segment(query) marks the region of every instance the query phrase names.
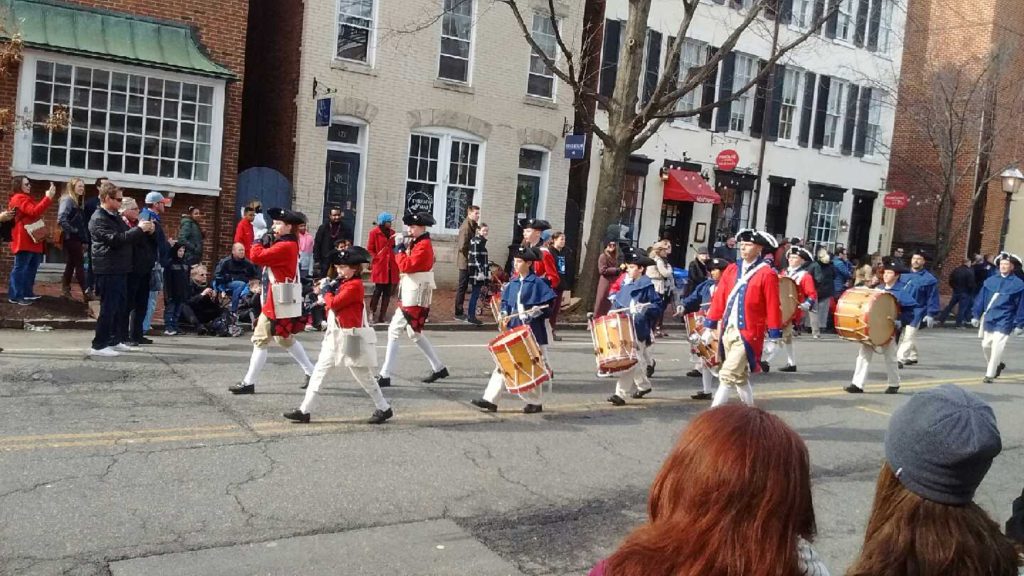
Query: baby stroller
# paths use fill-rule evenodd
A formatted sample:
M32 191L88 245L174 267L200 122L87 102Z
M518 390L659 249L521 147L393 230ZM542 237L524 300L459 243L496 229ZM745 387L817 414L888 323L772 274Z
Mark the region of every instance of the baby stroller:
M509 278L503 268L493 261L488 261L489 275L488 280L481 285L479 297L477 301L477 309L475 312L477 318L484 316L490 311L492 311L491 302L495 297L500 298L502 286L507 283Z

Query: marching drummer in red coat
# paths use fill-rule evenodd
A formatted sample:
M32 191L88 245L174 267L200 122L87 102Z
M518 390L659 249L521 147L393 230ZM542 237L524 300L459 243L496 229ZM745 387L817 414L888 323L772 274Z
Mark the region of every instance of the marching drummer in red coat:
M430 237L426 229L436 223L428 212L407 213L403 218L403 222L408 228L409 235L395 247L395 256L400 274L399 286L400 302L388 328L388 342L385 359L377 379L379 386L384 387L390 386L391 371L397 358L399 348L398 339L404 331L427 358L431 367L431 374L421 381L427 384L449 376L447 369L422 331L429 313L433 291L436 287L433 274L434 254Z
M753 392L749 383L749 372L760 372L760 358L762 349L772 355L781 336L781 314L778 291L778 278L769 264L762 256L762 250L778 248L775 240L770 234L745 228L736 235L741 258L725 270L713 298L704 323L707 328L715 329L722 323L718 354L722 360L719 371L720 384L711 406L717 406L728 401L730 387L735 387L742 401L748 405L753 405ZM713 333L706 329L701 338L707 346L712 341ZM764 338L767 331L768 343Z
M314 367L301 344L291 336L303 332L306 325L305 317L301 315L294 317L283 317L275 311L273 292L275 285L287 282L298 282L299 274L298 266L299 252L295 230L304 220L298 213L277 208L266 211L273 221L273 231L263 235L259 243L252 246L250 254L251 261L256 265L265 267L264 274L263 306L251 339L254 346L248 371L241 382L228 388L234 394L254 394L256 381L265 364L268 354L267 348L272 337L281 346L285 348L301 367L306 375L304 389L308 383Z
M529 218L520 221L520 225L523 230L523 238L522 245L532 248L540 253L541 259L533 263L533 270L536 275L546 281L551 289L557 293L560 282L557 265L553 256L547 247L542 245L541 234L544 230L548 230L552 227L546 220Z
M798 307L792 319L785 324L782 333L782 348L785 352L787 357L787 365L779 370L782 372L797 372L793 342L793 325L800 325L804 313L810 310L818 299L813 277L808 269L813 257L809 251L799 246L791 246L787 251L788 268L782 271L780 276L792 278L797 286Z

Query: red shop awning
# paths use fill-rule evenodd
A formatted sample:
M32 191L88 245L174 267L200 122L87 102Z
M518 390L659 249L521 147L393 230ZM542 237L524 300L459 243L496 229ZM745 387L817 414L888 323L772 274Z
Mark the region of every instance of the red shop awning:
M689 202L717 204L721 203L721 198L707 182L696 172L679 169L669 169L669 177L664 186L663 199Z

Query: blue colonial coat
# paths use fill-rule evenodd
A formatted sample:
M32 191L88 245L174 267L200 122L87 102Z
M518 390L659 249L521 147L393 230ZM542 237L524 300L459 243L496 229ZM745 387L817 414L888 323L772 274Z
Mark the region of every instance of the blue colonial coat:
M699 311L703 308L707 308L710 304L714 290L717 283L709 277L697 286L690 294L683 298L682 303L685 312L690 313Z
M879 288L893 295L896 299L900 307L900 311L899 322L904 326L910 325L917 315L917 311L920 307L917 300L910 294L906 288L906 284L898 280L891 288L881 284ZM897 334L901 333L902 327L897 330Z
M898 282L909 295L916 300L917 304L914 310L914 315L910 324L915 328L919 327L925 316L937 316L940 310L938 279L925 269L918 272L906 272L901 274Z
M509 317L508 327L513 328L525 324L519 317L519 306L520 302L523 309L527 310L533 307L552 303L556 295L546 281L532 273L523 278L516 277L504 286L501 297L501 312ZM544 309L539 317L533 319L528 323L539 345L548 345L548 337L544 321L551 309Z
M651 334L651 328L663 311L661 298L656 291L650 278L642 275L639 279L630 281L628 277L623 282L619 290L612 298L612 309L629 308L631 303L641 304L646 303L652 304L631 317L638 340L650 345L652 341Z
M1024 328L1024 282L1014 274L1003 277L998 273L987 278L975 299L972 312L975 319L980 319L984 313L984 331L1010 334L1014 328ZM988 306L991 300L993 305Z

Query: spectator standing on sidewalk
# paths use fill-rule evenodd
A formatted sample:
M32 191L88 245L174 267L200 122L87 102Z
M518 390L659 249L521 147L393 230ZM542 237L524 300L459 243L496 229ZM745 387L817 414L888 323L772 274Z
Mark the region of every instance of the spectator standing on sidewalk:
M190 267L185 260L186 246L180 242L173 245L168 263L164 270L164 336L176 336L179 332L179 320L183 306L189 295Z
M570 249L566 247L566 237L564 232L556 231L551 234L547 246L554 259L559 276L559 282L555 300L552 302L548 319L554 341L562 341L561 336L556 333L557 322L561 308L564 294L572 289L572 279L568 272L570 264L569 259L571 255Z
M62 278L62 297L72 299L71 286L72 277L76 280L83 294L83 301L88 301L84 262L84 251L89 242L89 235L83 207L84 203L85 184L80 178L73 178L67 183L65 192L59 203L58 218L62 236L62 249L65 260L65 267Z
M479 326L483 324L477 317L477 306L482 286L490 281L490 273L488 252L486 247L489 228L487 224L483 223L478 226L475 236L471 239L468 257L468 268L470 276L471 290L468 307L467 322Z
M145 198L145 205L140 214L140 220L153 222L155 226L153 237L156 248L156 260L151 274L149 295L146 312L142 328L144 334L150 332L152 317L155 311L158 296L163 287L163 269L169 264L172 246L162 226L161 217L166 208L166 200L160 192L150 191Z
M153 341L144 336L143 325L148 305L151 277L157 258L157 248L155 234L155 223L153 223L154 231L132 246L132 262L131 269L127 276L125 310L119 326L119 342L128 347L135 347L141 344L151 344ZM140 225L140 210L134 198L124 197L120 207L120 213L126 224L132 229Z
M34 202L31 196L31 181L25 176L15 176L12 180L12 192L8 208L16 211L12 234L11 251L14 255L14 264L10 273L8 288L8 301L13 304L30 305L39 298L34 293L34 284L37 272L42 260L45 242L34 239L26 227L33 228L41 224L42 217L51 204L56 193L56 186L51 183L43 198Z
M95 334L89 354L96 356L118 356L121 351L132 350L118 342L118 334L127 306L127 278L133 267L133 246L144 241L147 235L154 232L156 224L146 221L131 229L118 213L123 197L123 191L107 181L100 188L100 208L96 210L88 226L92 242L91 255L96 277L96 286L100 301L100 312L97 321Z
M185 214L182 215L178 236L178 241L186 245L186 261L192 265L198 264L202 261L203 251L203 233L199 223L202 217L201 209L190 206Z
M238 243L243 245L245 249L245 257L248 258L251 247L255 240L253 221L256 219L256 213L254 207L250 205L242 208L241 218L236 226L233 239L233 243Z
M240 299L249 293L248 285L250 281L259 277L259 273L257 267L245 257L245 250L243 244L235 243L232 247L232 252L217 263L214 274L213 288L217 291L229 294L231 299L231 313L237 312Z
M313 273L313 260L314 238L307 230L307 225L304 223L298 226L297 234L299 249L299 257L300 269L303 276L312 277ZM304 220L307 218L304 214L299 213Z
M339 241L346 239L341 208L333 205L329 210L328 222L319 226L314 239L314 260L315 274L319 276L326 276L330 268L330 257ZM258 235L257 239L263 237Z
M470 242L476 235L479 226L480 208L474 204L467 209L467 214L460 226L456 243L456 260L459 273L454 308L455 319L465 320L464 305L466 293L470 278L469 267L469 254Z
M820 338L821 331L827 328L830 307L835 288L835 270L832 263L832 259L825 247L821 246L817 250L815 262L811 265L810 270L813 277L818 298L813 309L809 315L812 334L814 338Z
M705 246L701 246L696 249L696 253L695 257L688 266L688 272L685 293L687 296L691 293L707 279L709 275L708 265L710 258L708 250Z
M94 186L96 195L85 199L83 207L86 225L87 229L93 215L98 208L100 203L99 198L99 191L104 182L109 182L109 178L101 177L96 179ZM87 292L90 298L95 297L95 276L92 269L91 256L91 236L84 248L84 263L86 278Z
M381 212L377 218L377 226L373 227L368 234L367 249L371 256L370 271L370 277L375 287L369 304L368 315L369 319L378 323L386 322L388 310L395 286L399 283L399 272L394 253L395 232L392 227L393 223L393 215L388 212Z

